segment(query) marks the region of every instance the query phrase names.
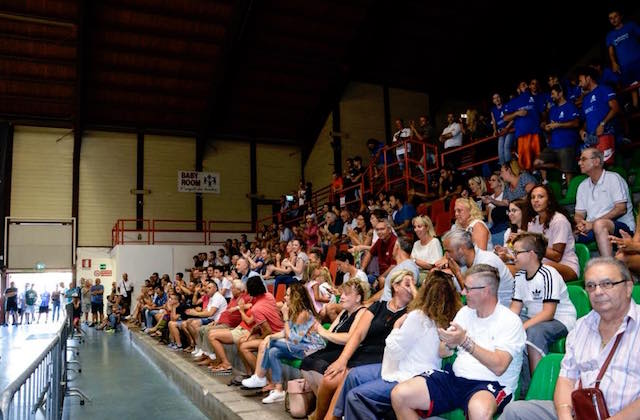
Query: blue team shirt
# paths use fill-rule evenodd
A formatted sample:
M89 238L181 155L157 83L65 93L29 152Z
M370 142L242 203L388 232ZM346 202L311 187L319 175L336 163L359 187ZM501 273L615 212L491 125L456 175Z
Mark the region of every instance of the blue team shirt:
M41 294L41 299L40 306L43 307L47 307L49 306L50 296L49 292L46 291Z
M102 285L94 285L90 287L90 292L94 292L96 291L100 293L95 295L91 294L91 303L95 303L98 304L103 302L103 298L104 286Z
M549 145L550 149L557 149L573 147L578 143L578 130L575 128L557 128L551 131L551 139ZM576 106L572 102L566 101L562 106L554 105L549 112L549 121L552 122L565 123L580 118L580 112Z
M595 134L597 127L604 119L610 110L608 101L616 98L615 92L607 86L599 85L595 88L584 95L582 103L582 108L586 124L586 131L590 134ZM605 127L605 133L613 133L614 130L613 121L610 121Z
M613 46L615 50L618 62L622 68L639 60L640 60L640 26L632 21L626 23L619 29L615 29L608 33L606 39L607 46Z
M607 67L603 71L598 81L598 85L599 84L605 85L615 90L620 82L620 74L613 72L613 70Z
M553 103L551 99L550 93L544 92L539 92L538 94L532 95L536 104L536 107L540 115L547 110Z
M527 109L527 115L523 117L517 116L514 121L515 135L519 137L530 134L539 134L540 117L537 103L534 97L528 92L524 92L506 104L504 112L506 114L510 114L521 109Z
M565 88L565 92L567 93L567 99L570 101L575 103L581 96L583 92L582 93L582 89L579 86L573 85L569 83Z
M508 122L504 121L505 105L502 105L499 110L496 106L492 107L491 112L495 120L498 130L502 130L503 128L507 126Z

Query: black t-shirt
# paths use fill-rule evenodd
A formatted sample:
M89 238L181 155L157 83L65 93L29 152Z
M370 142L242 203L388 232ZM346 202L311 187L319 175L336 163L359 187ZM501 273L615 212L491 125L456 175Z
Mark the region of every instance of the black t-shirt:
M5 290L5 296L9 293L14 292L16 293L14 296L10 297L6 297L6 300L7 304L13 304L11 305L17 304L17 292L17 288L12 288L10 287Z
M362 365L382 362L384 351L386 338L392 330L395 321L405 314L406 307L394 312L389 309L389 302L385 301L380 301L371 305L368 309L374 316L366 336L348 363L348 367L350 368Z
M456 173L454 173L451 178L452 179L447 178L442 181L442 186L443 192L453 193L458 188L458 186L462 186L464 189L464 181L460 175Z

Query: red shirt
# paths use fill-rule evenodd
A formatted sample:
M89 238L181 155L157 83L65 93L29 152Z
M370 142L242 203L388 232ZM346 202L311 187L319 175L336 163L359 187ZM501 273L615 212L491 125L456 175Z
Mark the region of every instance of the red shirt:
M266 293L255 298L253 305L246 313L249 316L253 316L254 322L251 326L242 321L239 325L244 329L251 330L253 326L261 324L267 321L273 333L279 332L285 327L280 312L277 307L275 299L272 294Z
M371 246L370 252L372 256L378 256L379 274L383 274L391 265L397 264L393 257L393 249L396 242L397 238L393 233L385 243L380 237L372 247Z
M232 298L228 304L227 307L228 309L224 311L219 317L218 324L223 324L227 325L231 328L234 328L240 324L242 319L239 309L229 313L229 309L237 307L237 300L242 298L245 303L251 302L251 298L249 294L245 293L236 298Z

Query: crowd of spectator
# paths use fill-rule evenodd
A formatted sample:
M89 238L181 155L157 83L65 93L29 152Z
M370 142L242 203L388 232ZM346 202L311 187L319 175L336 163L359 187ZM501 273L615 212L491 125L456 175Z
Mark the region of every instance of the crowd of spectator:
M289 207L284 196L282 212L288 215L260 228L253 242L229 240L221 250L196 256L188 281L180 275L144 292L131 316L150 333L164 338L170 349L192 353L195 362L208 367L214 375L234 375L230 349L234 346L245 373L232 378L231 384L264 390L263 404L285 400L284 360L300 359L301 374L317 398L311 418L383 418L393 411L398 419L439 415L460 407L471 418L489 418L504 411L505 418L569 418L575 407L571 395L577 387L592 388L609 352L614 356L599 384L608 406L608 415L632 419L640 410L640 368L632 352L638 336L638 305L632 301L633 276L640 274L639 240L627 178L610 169L616 146L624 141L618 118L622 115L613 89L606 86L610 77L622 72L627 83L636 69L626 38L639 39L637 26L622 23L618 11L609 14L614 30L608 38L612 69L595 65L578 69L575 81L561 81L554 74L548 78L549 93L544 92L537 79L519 82L517 93L504 104L499 93L491 97L495 106L488 119L474 109L467 110L464 122L451 113L441 134L436 134L426 115L408 123L396 119L390 157L382 155L383 142L368 140L375 177L376 164L395 161L401 171L424 172L433 157L417 155L409 139L430 142L444 150L492 134L499 137L499 170L461 173L445 165L430 182L432 195L392 190L371 197L358 189L364 171L360 157L347 162L345 174L334 173L331 200L318 209L306 198ZM553 401L521 401L540 362L562 339L567 342ZM546 178L554 170L562 171L567 184L580 175L574 204L564 206ZM428 214L434 199L443 200L452 223L440 239ZM581 281L593 310L580 318L567 283ZM584 243L601 256L586 263L578 258L576 243ZM420 162L405 167L407 155ZM631 95L630 108L637 107L637 97Z

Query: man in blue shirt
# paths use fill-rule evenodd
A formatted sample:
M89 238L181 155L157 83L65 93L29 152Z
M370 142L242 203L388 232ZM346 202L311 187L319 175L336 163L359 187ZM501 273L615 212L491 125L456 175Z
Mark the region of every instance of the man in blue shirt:
M499 135L498 144L499 163L502 165L507 163L511 160L512 154L512 147L514 136L514 132L508 132L511 128L513 124L513 121L507 123L504 119L505 107L502 102L501 96L497 93L494 93L492 97L492 101L494 105L491 110L491 116L493 131L493 136Z
M540 158L535 160L535 166L540 169L558 168L565 173L568 183L576 170L576 159L575 148L578 141L578 130L580 123L580 112L576 106L564 98L564 92L561 85L557 84L551 87L551 97L555 105L550 108L549 115L549 121L544 128L550 135L550 140L547 148L542 151ZM543 171L543 178L546 178L546 171Z
M605 162L607 164L613 161L615 149L615 117L619 111L619 107L615 92L603 85L598 85L596 81L598 76L597 71L590 67L581 67L577 72L580 87L585 92L582 103L582 110L585 121L584 128L580 131L580 135L586 147L595 147L603 153Z
M521 81L518 86L517 92L520 94L506 104L504 114L504 120L507 122L514 121L515 131L515 135L517 139L518 161L520 167L528 171L532 170L534 161L540 155L540 140L539 136L540 122L540 111L534 97L529 91L528 85L526 81Z
M395 226L396 232L409 233L410 235L413 231L412 226L412 220L416 215L416 211L412 204L406 203L406 197L403 192L399 191L390 193L389 203L392 208L396 210L393 220Z
M100 279L96 277L95 284L90 288L91 300L92 324L97 325L102 324L103 320L104 305L103 300L104 291L104 287L101 283Z
M622 82L625 87L640 80L640 26L634 22L623 23L623 16L619 10L613 9L609 14L609 20L614 29L607 34L606 40L611 66L614 72L621 74ZM633 105L637 110L638 106L638 93L636 89L631 92Z

